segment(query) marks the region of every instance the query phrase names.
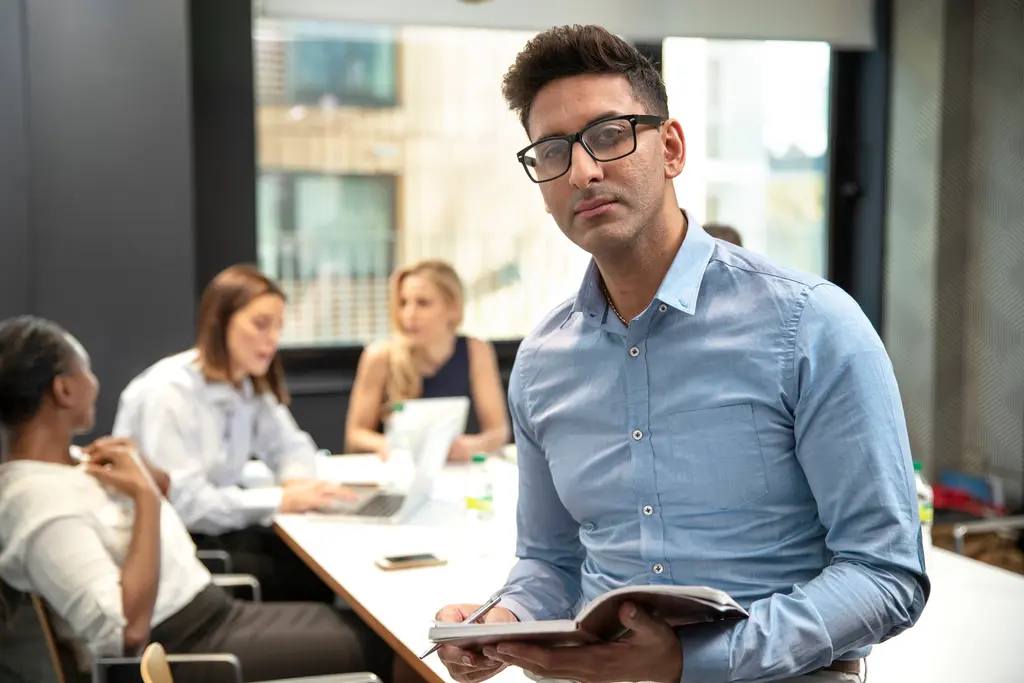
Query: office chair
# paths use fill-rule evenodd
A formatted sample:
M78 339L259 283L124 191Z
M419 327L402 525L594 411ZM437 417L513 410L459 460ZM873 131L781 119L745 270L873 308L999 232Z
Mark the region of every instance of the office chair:
M175 683L168 663L176 661L196 661L191 659L185 660L173 655L167 655L161 644L152 642L145 650L140 661L140 669L144 683ZM380 679L372 673L353 673L288 679L280 681L270 681L262 683L380 683ZM218 662L231 663L234 667L235 680L239 683L243 683L242 671L237 658L232 655L210 655L218 658Z

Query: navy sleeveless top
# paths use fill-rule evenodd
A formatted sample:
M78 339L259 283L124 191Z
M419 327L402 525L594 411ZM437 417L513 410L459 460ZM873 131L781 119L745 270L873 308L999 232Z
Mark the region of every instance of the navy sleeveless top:
M435 398L465 396L470 398L470 407L467 421L466 434L476 434L480 431L478 419L470 388L470 376L468 342L466 337L458 336L456 340L454 352L447 362L431 377L423 377L422 382L422 398Z

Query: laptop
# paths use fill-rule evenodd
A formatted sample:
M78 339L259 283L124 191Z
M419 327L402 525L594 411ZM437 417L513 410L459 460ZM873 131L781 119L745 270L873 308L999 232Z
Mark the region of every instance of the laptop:
M446 464L451 444L464 432L470 403L467 397L416 399L405 402L402 413L402 430L410 437L409 450L411 454L412 477L404 482L397 482L379 487L349 487L357 493L357 500L341 501L319 509L321 513L361 522L394 523L406 520L429 500L437 477Z

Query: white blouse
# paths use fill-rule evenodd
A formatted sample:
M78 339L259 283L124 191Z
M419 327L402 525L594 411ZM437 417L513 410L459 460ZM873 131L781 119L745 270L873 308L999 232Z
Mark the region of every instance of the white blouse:
M198 351L194 349L160 360L133 380L122 393L113 431L114 435L131 437L145 457L171 475L169 498L191 532L218 534L262 523L280 506L282 493L279 486L247 490L241 487L244 464L254 456L266 463L280 481L295 478L315 478L316 445L307 433L299 429L287 407L280 404L272 394L255 394L248 379L240 389L223 382L208 382L197 365Z
M122 656L125 620L121 592L121 568L128 552L134 520L134 502L85 473L82 467L17 459L0 465L0 578L17 590L38 594L56 615L53 626L61 638L75 646L82 666L90 656ZM151 622L154 627L183 608L211 583L211 575L196 556L196 547L177 514L167 502L162 500L159 586Z

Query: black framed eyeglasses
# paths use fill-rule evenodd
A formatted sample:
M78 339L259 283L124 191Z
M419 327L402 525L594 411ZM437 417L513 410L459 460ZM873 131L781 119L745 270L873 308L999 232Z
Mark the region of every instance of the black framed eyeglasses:
M664 117L652 115L623 115L603 119L595 122L574 134L546 138L538 141L518 152L517 157L532 181L538 183L551 181L567 173L571 167L573 143L579 142L590 157L599 162L610 162L632 154L637 149L636 125L648 125L658 127L668 119Z

